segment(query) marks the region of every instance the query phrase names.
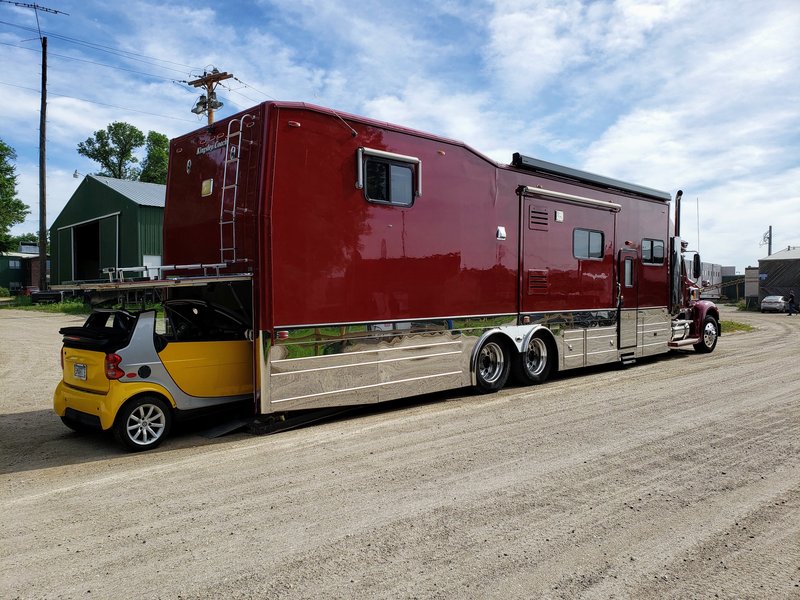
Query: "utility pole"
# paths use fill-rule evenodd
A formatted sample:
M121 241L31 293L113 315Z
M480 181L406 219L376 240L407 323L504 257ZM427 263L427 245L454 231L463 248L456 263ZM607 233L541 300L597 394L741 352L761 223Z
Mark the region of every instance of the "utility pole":
M39 291L47 291L47 234L46 211L46 124L47 68L47 37L42 37L42 73L41 94L39 156Z
M212 125L214 121L214 111L222 107L223 103L217 100L215 89L219 82L233 77L233 75L226 72L220 72L215 67L210 73L204 72L203 76L193 81L188 82L188 85L198 88L204 88L206 93L200 96L192 112L199 115L205 111L208 116L208 125Z
M63 14L68 16L68 13L39 5L8 0L0 0L5 3L21 7L34 9L37 23L37 28L41 42L42 50L42 65L40 119L39 164L39 261L39 288L42 292L47 289L47 235L46 212L46 119L47 65L47 38L41 35L38 13L40 11L56 14Z
M771 256L772 252L772 227L770 224L768 232L768 256Z
M772 226L770 225L767 232L765 232L759 245L760 246L768 245L768 256L771 256L772 252Z

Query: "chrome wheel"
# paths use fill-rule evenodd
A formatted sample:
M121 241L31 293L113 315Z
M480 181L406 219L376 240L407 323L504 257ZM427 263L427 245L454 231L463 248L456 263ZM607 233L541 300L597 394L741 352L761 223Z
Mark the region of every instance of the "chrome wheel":
M527 373L533 378L540 378L548 364L548 355L546 342L541 337L533 337L530 341L525 356L525 365Z
M505 384L508 378L510 370L510 365L507 353L502 343L491 338L481 346L476 358L475 366L476 386L480 392L493 392L502 388Z
M717 337L717 333L716 328L714 324L709 322L705 324L703 336L704 343L706 347L713 347L716 341Z
M557 359L557 355L546 333L536 330L530 337L526 346L521 353L514 356L512 367L513 376L520 384L525 385L542 383L547 380L554 367L554 363Z
M481 350L478 360L479 377L488 384L492 384L498 381L503 374L505 365L504 353L498 344L494 342L488 342Z
M706 316L703 323L703 327L701 333L701 339L694 347L699 352L709 353L714 350L718 340L719 332L717 320L710 316Z

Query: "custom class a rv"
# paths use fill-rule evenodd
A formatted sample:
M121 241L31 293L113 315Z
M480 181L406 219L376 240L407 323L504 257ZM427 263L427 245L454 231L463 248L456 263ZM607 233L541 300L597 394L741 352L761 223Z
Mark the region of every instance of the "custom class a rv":
M130 325L115 344L98 343L103 359L70 354L74 345L86 353L87 342L75 328L65 333L64 380L56 393L56 412L72 425L98 419L102 429L114 429L133 450L151 447L162 440L173 414L249 397L255 416L277 416L298 411L374 403L430 392L469 386L488 392L501 389L511 377L523 385L541 383L555 372L607 363L626 363L681 347L711 353L721 333L717 306L700 298L684 262L686 245L680 238L680 196L669 193L515 154L510 164L499 164L459 141L302 103L267 102L171 141L163 239L165 265L130 278L131 270L109 265L105 282L77 282L72 286L111 294L140 287L160 287L178 307L160 328L152 310L119 318ZM78 399L83 381L103 377L103 370L116 379L113 405L101 411L96 392L91 403ZM110 315L90 338L114 327ZM220 343L238 341L235 359ZM194 321L192 337L179 331L186 320ZM221 314L231 321L225 328L213 321ZM247 384L224 381L232 372ZM699 255L689 263L699 270ZM197 365L187 374L187 360Z

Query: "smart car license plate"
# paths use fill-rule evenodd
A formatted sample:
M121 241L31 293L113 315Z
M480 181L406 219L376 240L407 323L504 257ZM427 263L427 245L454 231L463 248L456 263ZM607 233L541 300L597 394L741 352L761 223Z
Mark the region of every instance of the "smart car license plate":
M87 374L86 366L85 364L75 363L73 367L73 374L75 378L85 381L87 377L86 372Z

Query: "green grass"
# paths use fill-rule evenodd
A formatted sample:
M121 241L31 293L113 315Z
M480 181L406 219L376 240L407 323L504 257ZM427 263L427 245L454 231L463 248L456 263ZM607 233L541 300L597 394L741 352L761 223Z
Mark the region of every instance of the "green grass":
M755 330L756 328L750 325L734 321L728 321L724 320L720 322L721 328L724 333L730 333L738 331L746 332L750 332Z
M91 307L86 305L81 301L68 301L56 303L42 304L33 304L31 298L27 296L16 296L14 301L0 305L0 309L15 309L51 313L60 313L74 315L84 315L91 313Z

